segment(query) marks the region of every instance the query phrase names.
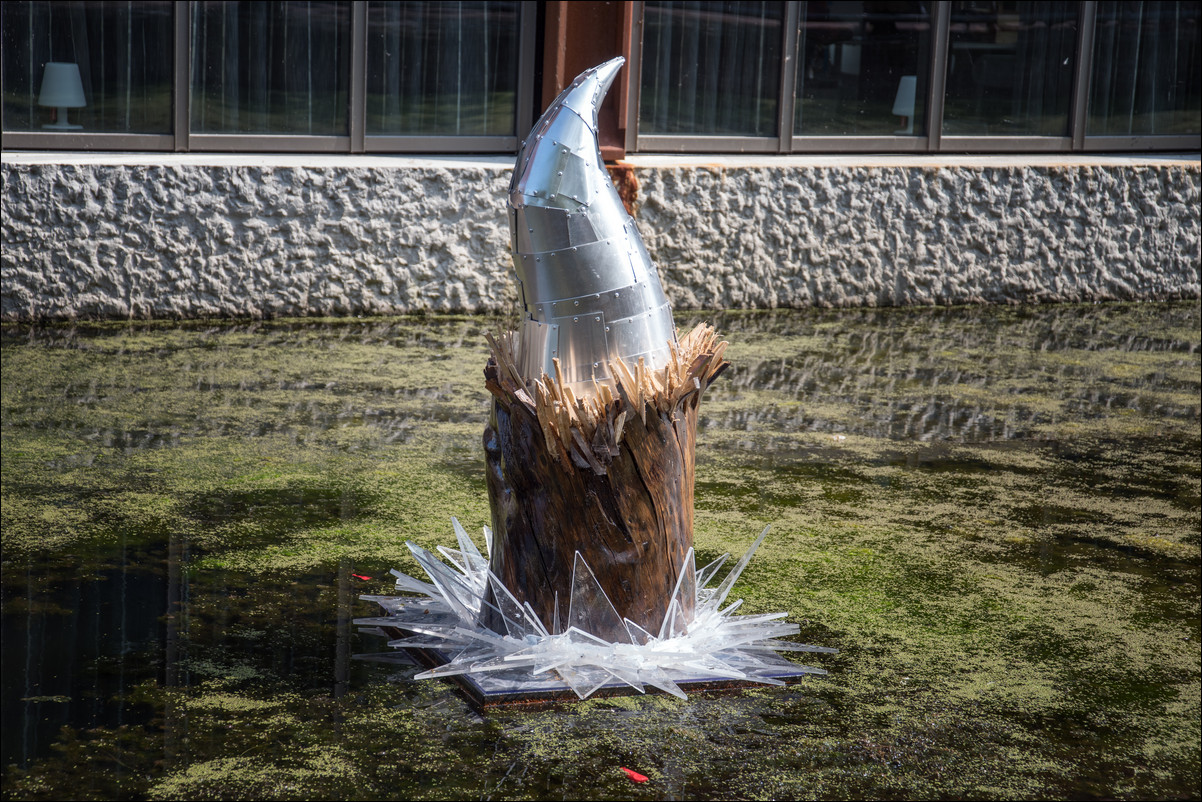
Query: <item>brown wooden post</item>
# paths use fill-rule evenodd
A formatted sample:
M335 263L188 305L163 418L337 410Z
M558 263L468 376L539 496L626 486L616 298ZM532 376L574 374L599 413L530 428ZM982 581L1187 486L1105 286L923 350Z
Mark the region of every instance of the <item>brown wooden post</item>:
M494 397L492 418L484 434L488 487L494 533L490 568L520 602L527 602L550 630L558 620L563 628L580 622L568 620L576 551L581 554L619 615L657 635L693 536L694 447L698 405L703 392L728 364L721 359L725 346L708 326L700 326L680 340L671 364L657 372L616 364L616 389L601 385L595 398L579 400L558 380L546 376L529 388L514 367L512 333L493 341L493 354L485 369L486 385ZM504 632L504 623L487 611L483 623ZM624 638L620 630L592 633L613 640ZM681 612L691 619L691 606Z
M542 107L546 108L575 77L588 68L618 56L624 56L630 64L633 3L626 1L597 2L593 0L552 0L546 3L545 32L543 63ZM628 72L622 75L604 101L598 116L599 141L602 157L606 162L625 158L626 108L630 76Z

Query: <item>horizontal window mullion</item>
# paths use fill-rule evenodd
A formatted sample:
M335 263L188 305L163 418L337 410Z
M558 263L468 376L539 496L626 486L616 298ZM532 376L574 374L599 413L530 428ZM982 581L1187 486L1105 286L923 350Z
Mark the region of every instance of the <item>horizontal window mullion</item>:
M650 135L640 134L638 140L640 152L711 152L734 153L776 153L779 149L779 137L758 138L753 137L693 136L663 135Z
M1132 150L1181 151L1195 151L1202 150L1202 135L1146 135L1112 136L1101 135L1084 137L1083 146L1084 150L1110 150L1121 151Z
M413 153L424 152L450 153L491 152L514 153L518 148L519 142L517 136L418 136L368 135L364 137L364 151L368 153Z
M996 153L1055 152L1060 151L1067 152L1071 150L1072 137L1008 136L977 136L949 135L944 134L941 138L941 152L989 152Z
M793 154L802 153L873 152L916 153L924 153L930 150L929 140L925 137L879 137L875 136L845 137L793 137Z
M350 153L350 136L267 135L219 134L202 134L192 133L189 138L190 151L297 152L334 153Z
M129 150L170 151L174 149L174 136L169 134L80 133L56 133L3 131L4 150L107 150L118 151Z

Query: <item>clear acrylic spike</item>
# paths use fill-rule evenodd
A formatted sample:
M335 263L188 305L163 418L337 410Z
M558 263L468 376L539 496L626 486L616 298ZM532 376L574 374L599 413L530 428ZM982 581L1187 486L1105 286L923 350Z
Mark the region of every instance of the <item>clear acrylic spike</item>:
M557 672L581 700L586 698L612 680L612 676L606 669L596 666L580 665L572 668L564 667L557 668Z
M496 606L500 613L510 637L521 639L525 637L528 631L525 620L526 616L525 609L512 595L499 579L489 572L488 579Z
M695 606L696 596L696 576L694 552L690 547L680 568L678 577L659 634L660 640L677 637L685 633L691 621L687 617L686 612Z
M687 699L686 695L683 691L662 669L654 668L644 669L640 671L640 678L645 684L658 688L675 696L681 699Z
M468 563L461 551L440 545L435 548L448 562L466 576L470 576L471 570L468 566Z
M658 637L632 621L620 617L581 554L575 553L567 620L561 620L558 593L554 593L550 633L530 603L520 603L492 572L459 523L453 520L459 549L442 546L437 549L453 564L448 566L429 551L412 543L406 544L434 584L429 584L395 571L397 588L420 596L361 596L380 605L384 616L354 619L366 631L387 635L401 629L407 636L389 641L390 646L454 656L444 664L416 675L421 678L475 675L545 677L550 670L582 699L604 686L627 686L643 692L648 685L685 699L680 682L717 678L780 685L780 675L825 674L824 669L783 662L776 651L836 653L835 649L778 640L798 633L799 626L783 621L784 613L736 616L741 600L720 608L769 530L765 529L716 590L702 588L723 565L726 555L697 571L692 548L685 555ZM505 625L504 635L480 624L482 613L494 613ZM485 545L492 551L492 532L485 526ZM693 608L692 620L686 620L688 609Z
M709 583L720 568L730 557L729 553L725 553L697 572L697 578L696 582L698 589L703 588Z
M564 642L587 648L607 648L611 646L611 643L603 638L588 631L573 626L568 628L564 634Z
M631 639L622 621L582 555L575 552L567 626L577 628L595 635L615 637L617 642L631 643Z
M611 661L605 665L605 670L616 679L638 691L640 693L645 693L644 683L640 679L638 669L633 667L624 665L618 661Z
M469 558L475 558L484 559L469 536L464 528L456 518L451 518L459 546L459 551Z
M396 587L400 590L405 590L429 596L435 598L439 597L438 589L433 585L414 578L402 573L396 569L392 569L391 572L396 578Z
M642 646L646 645L656 638L653 635L641 626L627 618L623 620L628 632L630 633L633 643L638 646Z
M463 622L475 624L481 599L473 591L462 576L458 576L427 550L410 542L406 542L414 556L436 585L444 600L448 603Z
M545 637L550 635L535 610L531 607L529 602L524 602L523 607L526 614L526 620L530 625L540 636Z
M771 525L767 525L762 531L760 535L723 581L715 593L710 603L715 607L720 606L725 600L731 589L770 530Z

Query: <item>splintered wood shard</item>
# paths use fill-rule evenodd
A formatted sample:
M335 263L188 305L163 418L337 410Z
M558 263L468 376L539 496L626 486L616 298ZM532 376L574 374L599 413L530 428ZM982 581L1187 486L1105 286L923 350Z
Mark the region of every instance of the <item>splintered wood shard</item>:
M613 427L612 447L621 445L628 414L633 413L646 426L648 407L659 413L670 413L686 401L696 406L702 393L729 363L722 358L728 343L719 339L712 326L702 323L672 343L670 363L659 371L647 370L641 361L632 367L620 360L610 363L609 371L613 379L593 382L594 391L586 397L579 397L565 381L559 360L553 359L554 376L545 375L527 385L517 367L517 335L513 332L485 335L492 355L486 373L486 386L499 401L507 406L518 403L527 408L538 420L548 455L562 464L564 456L577 465L580 459L602 474L611 456L608 439L605 448L599 450L586 444L597 442L595 432L600 425ZM571 460L574 450L579 455L577 460ZM573 432L578 432L584 446Z

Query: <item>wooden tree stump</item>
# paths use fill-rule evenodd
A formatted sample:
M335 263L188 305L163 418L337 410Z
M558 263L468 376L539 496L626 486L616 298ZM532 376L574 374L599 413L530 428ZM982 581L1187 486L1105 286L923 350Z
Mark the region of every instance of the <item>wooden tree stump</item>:
M513 332L491 339L492 355L485 369L486 385L494 397L492 416L484 435L493 535L490 568L519 602L528 603L549 630L581 623L568 620L576 552L583 557L620 618L627 618L655 635L659 631L693 536L694 449L698 406L702 393L729 364L721 359L726 346L708 326L701 325L679 340L670 364L659 372L618 364L612 366L617 386L598 385L593 398L577 399L557 374L527 385L515 367ZM486 605L483 624L504 633L504 621ZM615 641L625 638L620 627L598 632L593 625L593 634ZM681 611L690 621L692 608ZM491 591L486 601L496 604Z

